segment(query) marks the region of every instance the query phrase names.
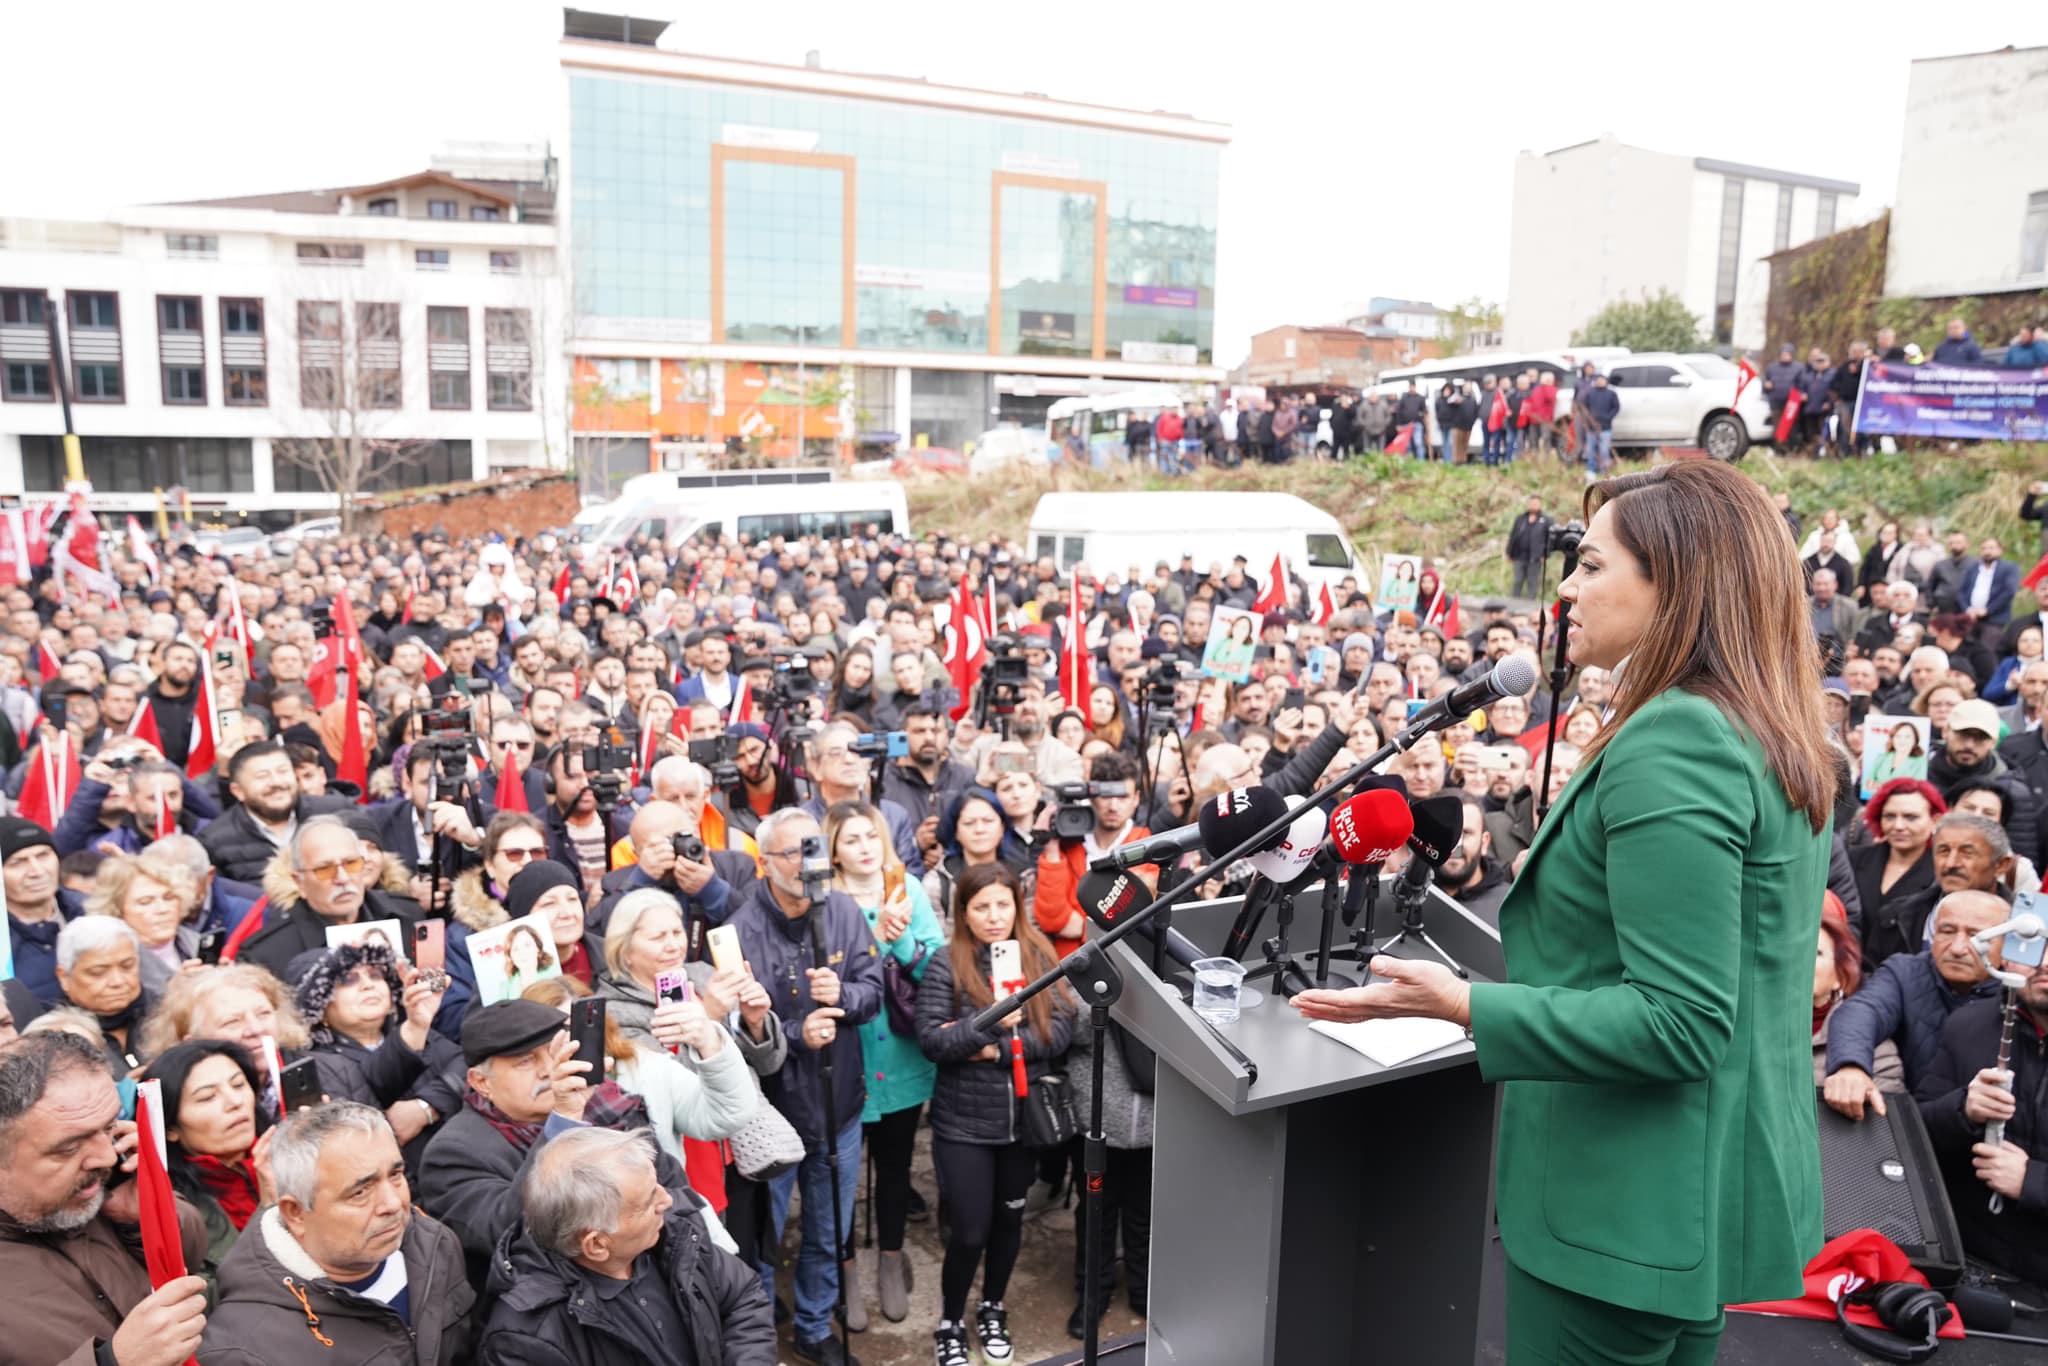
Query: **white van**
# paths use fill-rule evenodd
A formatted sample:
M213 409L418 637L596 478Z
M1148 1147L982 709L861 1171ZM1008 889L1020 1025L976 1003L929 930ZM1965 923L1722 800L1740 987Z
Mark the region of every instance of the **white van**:
M732 535L755 543L776 535L795 537L816 534L830 538L878 533L908 537L911 527L903 486L892 480L731 483L720 476L661 474L630 479L612 520L584 538L586 543L602 546L622 546L638 534L662 541L671 552L693 537ZM638 485L642 478L670 481L675 487ZM715 478L722 479L718 484L698 483Z
M1314 588L1326 582L1335 588L1347 574L1365 580L1347 533L1334 517L1297 496L1280 492L1053 492L1040 497L1031 520L1027 544L1033 558L1053 557L1063 570L1085 560L1098 575L1125 574L1133 564L1148 572L1161 560L1178 569L1182 555L1192 555L1196 569L1206 573L1213 563L1227 569L1236 554L1247 557L1249 573L1263 582L1277 553L1285 556L1290 570Z

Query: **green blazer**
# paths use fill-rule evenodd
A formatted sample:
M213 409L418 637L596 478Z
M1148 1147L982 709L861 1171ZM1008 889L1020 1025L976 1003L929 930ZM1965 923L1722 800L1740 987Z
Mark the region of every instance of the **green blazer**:
M1799 1295L1803 1264L1823 1244L1819 1150L1811 1062L1811 987L1830 841L1792 808L1754 741L1709 701L1674 689L1650 701L1572 781L1544 820L1499 918L1509 982L1471 988L1471 1033L1483 1076L1505 1084L1497 1156L1497 1215L1506 1254L1538 1280L1622 1307L1688 1320L1710 1319L1722 1305Z

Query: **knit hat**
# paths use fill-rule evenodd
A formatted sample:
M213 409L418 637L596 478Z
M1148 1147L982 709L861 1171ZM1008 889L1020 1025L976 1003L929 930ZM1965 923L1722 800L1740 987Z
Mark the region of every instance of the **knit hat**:
M402 984L388 944L381 935L371 935L360 941L296 955L287 968L288 975L296 980L295 1004L302 1018L311 1025L317 1026L333 996L349 973L357 966L368 965L382 972L390 989L394 1009L402 994Z
M45 846L55 849L52 833L34 822L20 817L0 817L0 863L4 863L18 853L34 847Z
M553 887L569 887L581 891L580 880L576 874L560 863L547 859L531 861L512 878L507 886L504 904L509 919L518 919L529 915L542 895Z
M1368 635L1361 632L1354 632L1344 638L1341 652L1347 653L1355 649L1361 649L1370 652L1373 647L1373 639Z

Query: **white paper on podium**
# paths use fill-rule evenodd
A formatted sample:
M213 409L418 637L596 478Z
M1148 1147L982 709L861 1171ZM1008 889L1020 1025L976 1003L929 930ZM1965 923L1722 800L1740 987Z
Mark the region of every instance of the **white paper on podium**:
M1410 1017L1350 1022L1311 1021L1308 1027L1354 1050L1383 1067L1392 1067L1465 1039L1465 1030L1455 1023L1437 1019Z

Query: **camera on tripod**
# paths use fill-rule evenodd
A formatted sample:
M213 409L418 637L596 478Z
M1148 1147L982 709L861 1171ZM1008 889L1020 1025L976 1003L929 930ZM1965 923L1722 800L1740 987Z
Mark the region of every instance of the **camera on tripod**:
M1564 523L1552 525L1548 531L1546 541L1546 555L1561 554L1573 558L1577 556L1587 528L1582 520L1574 518Z
M976 715L977 728L988 729L992 717L1007 738L1007 720L1016 708L1029 675L1029 664L1024 655L1022 642L1014 634L1003 633L988 638L985 644L987 656L980 673L980 689Z
M1176 723L1175 709L1178 685L1192 674L1192 667L1177 658L1161 657L1144 676L1143 706L1147 714L1146 726L1149 731L1162 732L1173 729Z
M434 758L434 801L454 802L462 800L462 790L472 775L473 729L470 715L466 710L437 708L424 711L422 715L423 734L420 742Z
M1095 827L1095 814L1090 803L1094 798L1130 796L1132 786L1126 781L1117 781L1065 783L1053 785L1052 791L1056 804L1052 825L1053 836L1062 840L1083 840Z
M809 671L810 653L804 650L778 646L771 654L773 672L769 692L769 707L778 710L787 710L797 703L806 702L818 694L818 683Z
M863 759L896 758L908 756L907 731L895 731L861 734L852 741L849 747L851 753Z
M722 789L728 789L738 786L741 780L736 761L739 737L730 735L720 735L709 739L689 741L687 753L690 761L704 768L709 772L713 786Z
M583 768L599 809L607 814L619 805L625 794L627 773L635 760L634 748L624 743L622 734L615 726L601 732L600 743L583 747Z

